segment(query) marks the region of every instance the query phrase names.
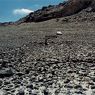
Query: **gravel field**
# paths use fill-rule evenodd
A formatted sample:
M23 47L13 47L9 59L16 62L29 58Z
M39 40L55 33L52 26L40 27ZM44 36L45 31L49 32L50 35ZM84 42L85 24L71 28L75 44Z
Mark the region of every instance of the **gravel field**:
M16 25L10 26L0 26L0 95L95 95L95 21L75 22L64 22L60 21L56 22L56 19L38 23L31 23L23 24L15 26ZM62 31L62 35L56 35L57 30L58 31ZM47 44L45 44L46 38L48 36Z

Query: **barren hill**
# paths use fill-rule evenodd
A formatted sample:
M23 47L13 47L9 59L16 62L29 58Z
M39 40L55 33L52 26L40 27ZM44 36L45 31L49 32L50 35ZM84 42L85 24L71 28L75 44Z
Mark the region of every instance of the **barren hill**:
M95 0L70 0L66 1L63 1L65 2L58 4L60 5L50 5L46 7L43 7L43 8L31 13L25 17L20 19L21 20L16 21L19 23L28 22L38 22L45 21L50 19L64 17L73 15L85 9L88 9L85 11L90 12L94 12L95 10Z

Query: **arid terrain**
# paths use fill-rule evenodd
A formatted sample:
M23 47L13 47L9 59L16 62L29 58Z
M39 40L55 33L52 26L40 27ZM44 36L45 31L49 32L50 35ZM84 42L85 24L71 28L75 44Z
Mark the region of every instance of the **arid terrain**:
M95 95L95 12L88 12L89 8L85 9L84 9L80 12L71 16L64 17L60 18L56 18L41 22L25 22L20 24L6 25L1 25L0 28L0 95ZM58 32L62 32L59 36Z
M0 79L0 95L94 95L95 93L95 21L84 21L68 22L62 21L63 17L57 21L54 19L48 21L36 23L25 23L15 26L16 25L4 26L0 26ZM62 31L62 35L56 35L57 30L58 31ZM45 40L48 35L49 38L47 42L47 45L45 45ZM53 36L57 36L57 38L55 37Z

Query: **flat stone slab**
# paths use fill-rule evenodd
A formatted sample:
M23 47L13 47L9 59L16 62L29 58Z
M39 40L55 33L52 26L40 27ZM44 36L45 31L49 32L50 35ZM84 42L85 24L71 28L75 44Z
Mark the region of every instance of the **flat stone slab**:
M0 78L9 77L13 75L14 73L12 69L8 68L4 68L0 70Z

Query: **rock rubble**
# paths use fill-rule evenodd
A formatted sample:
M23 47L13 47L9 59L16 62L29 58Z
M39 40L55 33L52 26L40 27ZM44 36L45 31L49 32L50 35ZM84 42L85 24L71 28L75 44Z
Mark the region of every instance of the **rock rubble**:
M60 47L63 45L59 45L59 48L51 45L49 46L43 47L45 49L46 49L48 54L50 55L56 50L56 52L62 53L61 55L61 59L58 59L58 54L57 56L56 54L54 59L54 55L51 57L47 56L47 54L44 55L44 51L42 51L42 48L39 44L36 48L35 51L32 52L31 48L33 49L32 44L34 47L33 43L28 45L20 47L22 48L18 48L11 50L8 51L8 50L0 53L1 54L3 55L1 62L1 63L5 62L6 63L3 67L1 64L0 75L0 91L1 95L70 95L88 95L85 93L88 93L87 91L91 91L89 93L90 93L95 94L95 74L94 69L95 71L94 59L91 60L93 61L87 61L87 58L91 58L89 57L94 56L94 53L89 54L90 56L88 57L88 48L86 53L83 53L86 49L85 46L81 47L81 49L79 47L78 50L80 50L85 56L80 61L77 56L73 56L76 57L78 61L73 61L72 55L69 55L69 58L70 57L68 61L63 57L62 59L62 54L64 55L61 51L62 48L64 52L67 49L65 48ZM42 54L41 60L36 59L39 57L32 57L35 56L33 53L38 54ZM48 51L51 50L48 48L53 47L52 52ZM32 55L30 59L26 59L31 55ZM39 53L37 52L38 48L39 49ZM6 59L8 60L4 61L2 61ZM40 53L41 50L42 53ZM86 59L85 57L86 55Z

